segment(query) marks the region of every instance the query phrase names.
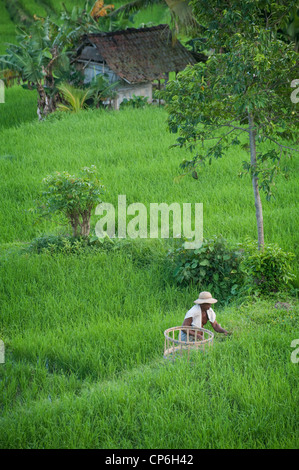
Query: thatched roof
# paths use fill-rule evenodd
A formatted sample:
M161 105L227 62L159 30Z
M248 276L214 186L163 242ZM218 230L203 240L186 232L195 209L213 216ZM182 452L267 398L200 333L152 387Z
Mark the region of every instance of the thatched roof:
M137 83L150 81L163 78L163 74L174 71L177 72L184 69L189 64L194 64L200 60L205 60L199 56L195 57L193 53L185 48L178 40L173 43L172 39L172 35L168 25L160 25L154 27L134 29L133 28L114 32L83 35L82 42L77 59L82 60L89 60L95 62L105 62L112 71L116 73L119 77L130 83Z

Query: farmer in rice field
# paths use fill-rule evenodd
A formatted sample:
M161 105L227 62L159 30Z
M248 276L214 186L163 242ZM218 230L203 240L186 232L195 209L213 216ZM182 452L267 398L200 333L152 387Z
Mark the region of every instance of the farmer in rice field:
M213 328L216 332L223 333L226 335L230 334L218 324L216 320L216 315L211 306L213 304L217 302L217 299L212 298L212 295L208 292L200 292L198 299L194 301L195 305L186 313L182 326L192 326L202 328L209 320ZM189 341L194 341L195 334L196 334L194 330L189 330ZM181 333L181 341L187 341L187 332L183 330ZM197 332L197 339L202 339L202 332Z

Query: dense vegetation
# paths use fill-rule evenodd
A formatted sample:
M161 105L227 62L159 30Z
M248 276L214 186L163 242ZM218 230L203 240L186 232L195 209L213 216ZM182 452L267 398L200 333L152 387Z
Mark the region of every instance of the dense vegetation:
M196 354L189 363L183 359L172 362L163 359L164 329L180 324L200 291L208 288L202 276L196 277L192 267L193 282L177 282L169 250L177 247L171 240L126 240L87 245L73 244L63 236L70 233L70 227L58 225L57 219L38 221L35 211L36 203L43 188L42 179L56 171L78 173L82 167L96 165L106 191L102 199L117 206L118 195L126 194L128 204L141 201L148 209L151 202L202 202L204 210L204 236L209 239L222 235L230 244L218 263L224 266L231 246L256 238L254 203L250 178L236 178L248 151L232 146L229 157L198 170L198 179L178 177L180 163L190 155L184 148L169 149L176 139L166 129L167 111L157 107L131 108L127 106L120 111L88 110L73 114L55 113L39 123L36 112L37 93L16 86L5 90L5 103L0 105L0 209L1 237L0 244L0 336L6 346L5 363L0 365L0 448L13 448L189 449L196 448L297 448L298 396L298 362L290 360L294 349L291 344L298 336L298 302L296 296L297 276L287 291L259 293L249 289L233 299L221 294L217 278L211 278L220 297L215 307L217 319L233 335L226 337L216 333L213 348L206 354ZM280 174L276 180L276 198L268 202L263 195L265 244L276 243L285 251L299 256L297 238L298 215L297 210L298 164L295 158L284 160L290 171L288 181ZM179 247L176 268L183 281L187 260ZM292 261L292 272L298 276L298 261ZM90 226L93 235L97 218L93 213ZM211 255L206 251L206 263L211 261ZM52 1L42 2L43 6L56 4Z

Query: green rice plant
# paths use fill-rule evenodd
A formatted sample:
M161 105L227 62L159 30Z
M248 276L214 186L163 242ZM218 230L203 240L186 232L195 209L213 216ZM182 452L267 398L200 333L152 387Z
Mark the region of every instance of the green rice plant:
M0 105L0 131L6 128L11 128L19 126L20 124L37 120L36 106L37 100L37 94L36 90L26 90L19 86L15 85L10 88L5 88L5 102Z
M31 15L28 11L25 6L20 4L19 0L15 0L7 1L9 0L4 0L5 6L9 15L12 20L16 25L20 24L24 26L29 26L31 23L33 19Z
M6 49L6 47L5 43L14 43L15 41L15 30L16 26L11 19L11 18L6 8L5 2L6 1L2 0L0 2L0 54L4 54Z
M263 301L236 306L228 305L223 309L215 307L218 320L234 334L226 338L216 334L213 348L206 354L194 355L188 363L184 358L173 361L163 361L164 330L170 326L181 324L185 313L197 296L198 288L178 290L170 284L165 284L160 262L156 257L142 266L121 249L89 253L71 258L59 252L54 257L47 254L12 253L0 262L0 284L1 313L0 334L6 345L6 368L0 368L0 397L2 413L0 420L0 444L2 448L167 448L171 449L210 448L290 448L298 445L296 434L297 419L293 404L298 400L296 381L296 365L290 361L291 345L298 323L298 302L293 302L288 315L294 317L292 324L273 307L275 302Z
M135 96L134 93L131 99L127 99L125 98L122 102L120 106L122 108L126 107L139 108L143 108L149 104L148 102L147 104L148 97L140 96Z

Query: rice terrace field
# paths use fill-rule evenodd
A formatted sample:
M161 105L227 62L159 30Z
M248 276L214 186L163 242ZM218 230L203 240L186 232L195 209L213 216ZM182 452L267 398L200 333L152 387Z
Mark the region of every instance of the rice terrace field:
M198 170L198 178L180 177L182 160L190 160L190 151L174 146L177 136L167 129L168 110L164 105L126 106L118 110L91 107L75 113L56 112L40 122L37 116L37 89L28 90L16 83L5 89L5 102L0 104L0 336L5 346L5 357L0 366L0 449L297 449L299 444L298 425L299 266L298 221L298 153L283 158L282 166L288 166L288 179L278 173L275 182L275 197L269 200L261 192L266 246L276 246L276 253L290 253L290 282L277 289L260 291L233 271L223 275L221 255L201 264L201 258L186 259L179 240L162 238L98 240L95 231L98 216L92 211L89 241L72 239L70 226L55 219L37 219L36 202L44 188L42 180L57 171L77 175L83 167L96 167L105 190L101 199L117 207L119 195L126 195L126 204L141 203L149 210L151 203L203 203L203 236L211 245L210 257L217 246L225 246L224 265L230 262L233 253L257 237L254 199L250 176L238 177L244 160L250 159L248 149L232 145L224 157ZM230 334L216 333L209 322L204 327L214 332L214 345L206 352L170 360L164 358L164 331L173 326L179 326L201 291L208 291L219 300L213 307L218 321ZM5 42L15 42L15 27L24 15L45 15L60 11L60 1L0 1L0 55L5 53ZM155 9L138 13L139 22L169 22L169 13L159 4ZM200 281L192 280L193 271L202 269ZM67 7L85 2L64 1Z

